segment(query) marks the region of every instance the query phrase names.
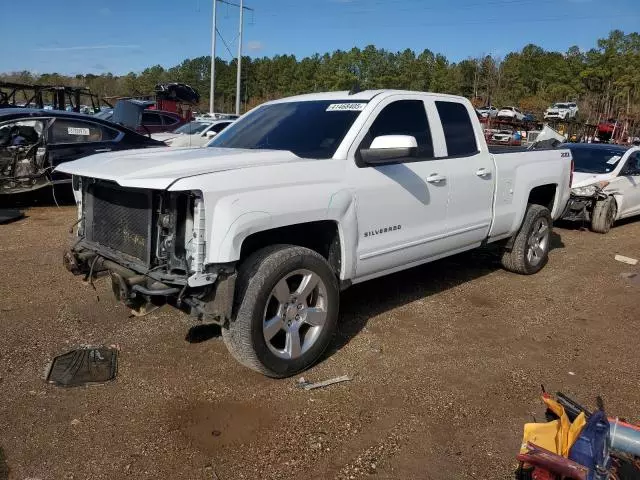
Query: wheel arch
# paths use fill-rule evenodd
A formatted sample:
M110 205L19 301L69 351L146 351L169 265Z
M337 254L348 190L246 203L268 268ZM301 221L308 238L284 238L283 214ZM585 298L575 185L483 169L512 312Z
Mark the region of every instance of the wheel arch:
M345 256L343 235L338 221L331 219L326 219L302 223L290 224L262 230L247 235L241 242L239 256L240 263L253 253L269 245L284 244L293 245L308 248L316 252L326 259L337 277L342 278L344 269L343 260Z

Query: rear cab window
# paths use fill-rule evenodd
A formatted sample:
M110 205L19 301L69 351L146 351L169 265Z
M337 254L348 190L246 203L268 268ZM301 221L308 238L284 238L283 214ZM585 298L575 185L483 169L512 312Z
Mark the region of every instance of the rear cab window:
M479 152L474 128L467 109L465 105L461 103L453 101L436 101L435 104L442 124L447 150L448 157L461 156L472 156Z

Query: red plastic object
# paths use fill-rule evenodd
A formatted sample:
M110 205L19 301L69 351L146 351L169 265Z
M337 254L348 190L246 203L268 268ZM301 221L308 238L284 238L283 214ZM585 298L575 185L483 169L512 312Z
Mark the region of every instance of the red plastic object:
M546 470L539 468L535 468L532 474L532 479L535 480L556 480L557 476L554 474Z
M561 475L569 479L578 480L587 480L588 476L588 469L581 465L568 459L528 442L527 445L528 452L524 454L517 454L517 460L558 475Z

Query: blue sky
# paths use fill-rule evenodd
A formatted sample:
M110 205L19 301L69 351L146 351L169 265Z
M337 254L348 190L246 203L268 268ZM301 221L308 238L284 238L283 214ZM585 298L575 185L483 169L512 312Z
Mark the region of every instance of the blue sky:
M571 44L586 49L594 47L596 40L616 28L628 32L640 30L640 0L256 0L245 0L246 5L255 8L255 13L246 13L245 56L271 56L277 54L294 54L299 57L371 44L394 51L410 48L419 52L426 48L445 55L454 61L485 54L503 55L533 42L547 49L565 51ZM0 72L29 70L41 73L55 71L68 74L140 71L157 63L169 68L187 58L210 54L210 40L212 0L24 0L12 2L11 13L0 16L0 45L4 46L0 59ZM235 55L239 9L219 3L219 30ZM216 55L225 59L232 57L220 40Z

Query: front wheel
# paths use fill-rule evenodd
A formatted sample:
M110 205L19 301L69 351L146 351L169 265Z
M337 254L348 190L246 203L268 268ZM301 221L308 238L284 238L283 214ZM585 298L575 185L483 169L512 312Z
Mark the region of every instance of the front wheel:
M550 249L552 225L552 218L548 209L540 205L530 204L527 208L522 224L512 243L511 248L505 249L501 259L504 268L512 272L526 275L530 275L538 272L546 265Z
M609 232L614 223L617 212L617 207L615 199L610 196L605 199L599 200L595 204L591 217L591 231L598 233L605 234Z
M254 252L239 268L236 292L236 312L228 327L222 330L223 338L231 354L242 364L267 376L278 378L288 377L308 368L315 363L331 342L336 329L339 306L339 291L337 279L327 261L316 252L306 248L287 245L276 245Z

